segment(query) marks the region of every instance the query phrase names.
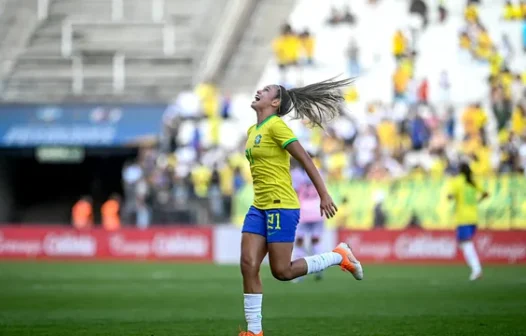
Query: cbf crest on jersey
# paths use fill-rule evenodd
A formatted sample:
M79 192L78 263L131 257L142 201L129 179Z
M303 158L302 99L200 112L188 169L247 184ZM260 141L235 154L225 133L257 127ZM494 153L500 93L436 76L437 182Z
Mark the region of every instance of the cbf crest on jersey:
M257 135L255 138L254 143L255 145L259 145L261 141L262 137L262 135Z

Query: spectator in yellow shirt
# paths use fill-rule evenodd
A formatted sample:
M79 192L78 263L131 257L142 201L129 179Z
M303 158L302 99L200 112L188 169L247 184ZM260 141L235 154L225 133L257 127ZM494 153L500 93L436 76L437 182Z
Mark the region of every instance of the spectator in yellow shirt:
M382 148L387 149L391 154L400 143L398 131L396 126L393 121L387 119L383 119L377 126L377 132L380 144Z
M392 52L395 58L398 60L405 55L407 47L407 42L405 37L402 31L401 30L397 30L394 35L392 41Z
M194 190L195 195L200 198L204 199L208 196L208 192L212 176L212 171L206 165L200 164L192 170L191 175L191 179L193 184Z
M393 76L394 95L395 99L396 100L405 98L405 96L410 78L409 77L407 73L403 68L399 66L396 70Z
M473 23L477 22L479 17L477 5L472 2L465 7L464 14L465 20L469 23Z
M306 29L300 36L301 45L307 64L312 65L314 62L315 40L315 39L310 33L308 29Z
M230 197L233 195L234 191L234 171L231 166L227 163L226 163L221 166L219 170L220 182L220 187L222 194L226 197Z
M474 137L479 136L483 137L484 128L487 122L487 116L480 104L473 104L468 107L467 108L462 116L462 120L464 127L466 137Z
M495 47L492 47L492 52L489 58L490 72L491 76L497 76L501 70L502 67L504 62L504 59L499 53Z
M408 77L409 78L413 78L414 72L414 63L416 54L415 52L411 52L408 56L404 57L400 60L399 64L403 72L404 71Z
M463 31L464 32L461 32L459 39L459 45L461 49L466 50L471 50L471 40L467 32Z
M517 105L517 106L514 110L512 115L511 128L513 134L519 137L526 136L526 109L525 107L521 105Z
M504 99L508 101L510 101L512 98L513 93L512 88L513 83L514 79L513 73L506 67L504 67L500 73L498 77L499 82L502 87L504 94Z
M274 39L273 43L273 47L276 59L279 67L281 71L281 75L284 76L287 69L292 66L297 65L300 57L301 49L301 42L299 38L293 31L290 25L285 24L282 29L281 35ZM282 76L282 82L285 80Z
M517 20L521 19L522 15L522 3L521 5L517 4L517 5L513 4L512 2L508 0L505 4L503 10L503 18L508 21Z
M208 120L208 132L210 137L210 141L211 145L215 146L219 146L220 142L220 130L222 122L221 118L217 116L214 116Z
M475 49L475 56L479 59L483 60L487 60L489 59L492 52L493 42L486 28L481 25L479 27L481 31L480 32L477 39L477 45Z
M200 100L203 114L208 118L217 117L219 114L220 101L219 94L217 87L210 81L205 82L200 84L195 89L196 93Z

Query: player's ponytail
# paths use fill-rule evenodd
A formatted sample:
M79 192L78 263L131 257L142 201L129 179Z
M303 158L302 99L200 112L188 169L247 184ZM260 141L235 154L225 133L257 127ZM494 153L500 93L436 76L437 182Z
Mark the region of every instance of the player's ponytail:
M280 117L289 114L294 108L295 114L292 119L307 119L313 124L323 128L323 124L328 122L336 117L340 115L340 106L345 100L341 89L352 84L354 79L349 78L341 80L335 80L332 78L327 80L302 87L288 90L280 85L278 94L281 101L277 113Z
M462 162L460 165L460 172L466 179L466 181L474 187L476 187L472 176L472 171L469 165L470 164L466 162Z

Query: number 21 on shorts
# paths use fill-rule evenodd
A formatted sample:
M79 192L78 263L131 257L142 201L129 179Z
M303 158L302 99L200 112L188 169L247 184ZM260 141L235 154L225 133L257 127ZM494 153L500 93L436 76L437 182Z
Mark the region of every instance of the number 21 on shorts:
M269 213L267 216L267 230L281 230L280 221L280 213L278 212L274 213Z

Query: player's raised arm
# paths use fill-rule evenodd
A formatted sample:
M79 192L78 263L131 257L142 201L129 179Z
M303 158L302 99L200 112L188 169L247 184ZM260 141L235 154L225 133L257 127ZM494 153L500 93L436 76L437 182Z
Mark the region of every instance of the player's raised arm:
M291 119L308 119L312 124L323 128L323 124L335 118L340 115L340 106L345 101L341 89L352 84L353 79L338 80L330 79L303 87L286 90L280 86L279 97L282 102L277 114L281 116L286 115L295 110L295 113ZM301 163L315 186L320 198L320 208L321 214L330 218L335 215L337 208L332 200L318 171L309 155L297 141L293 141L286 148L288 152Z
M324 182L317 168L309 155L298 141L296 141L289 144L286 149L303 167L314 185L320 197L320 210L322 217L323 215L328 218L332 218L336 214L337 208L328 192Z

